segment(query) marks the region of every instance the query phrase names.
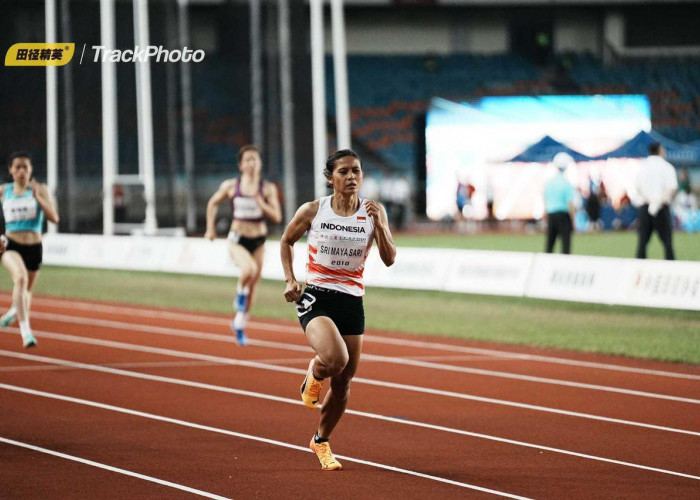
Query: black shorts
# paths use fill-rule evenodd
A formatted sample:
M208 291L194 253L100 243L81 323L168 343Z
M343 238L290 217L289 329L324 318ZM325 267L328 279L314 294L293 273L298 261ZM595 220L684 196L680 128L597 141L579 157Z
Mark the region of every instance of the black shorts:
M6 251L17 251L23 260L26 268L29 271L37 271L41 268L43 253L43 246L41 242L36 244L26 245L15 242L8 238L7 240Z
M227 239L234 244L238 244L242 246L252 255L259 247L263 246L266 240L266 236L265 235L253 238L244 237L238 233L231 231L229 234Z
M321 316L329 317L337 327L341 335L360 335L364 333L365 319L362 298L348 294L311 285L308 285L304 291L296 307L300 323L304 331L312 319Z

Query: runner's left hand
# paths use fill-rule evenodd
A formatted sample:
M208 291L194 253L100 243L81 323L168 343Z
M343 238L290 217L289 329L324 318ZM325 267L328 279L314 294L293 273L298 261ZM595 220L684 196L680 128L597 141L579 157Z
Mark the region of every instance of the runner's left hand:
M378 225L380 221L380 217L381 211L380 205L376 202L371 200L365 200L365 207L368 213L372 218L375 225Z

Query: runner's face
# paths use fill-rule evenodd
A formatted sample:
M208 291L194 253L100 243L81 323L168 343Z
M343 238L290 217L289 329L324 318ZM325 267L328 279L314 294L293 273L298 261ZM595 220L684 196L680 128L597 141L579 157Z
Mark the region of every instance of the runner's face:
M357 194L362 184L363 174L359 159L351 156L345 156L336 161L330 181L332 184L335 193Z
M21 185L26 185L31 178L33 168L31 162L28 158L21 157L17 158L14 158L9 168L9 171L13 179L13 181Z
M239 167L241 172L246 174L253 175L260 173L262 162L259 154L255 151L246 151L243 155Z

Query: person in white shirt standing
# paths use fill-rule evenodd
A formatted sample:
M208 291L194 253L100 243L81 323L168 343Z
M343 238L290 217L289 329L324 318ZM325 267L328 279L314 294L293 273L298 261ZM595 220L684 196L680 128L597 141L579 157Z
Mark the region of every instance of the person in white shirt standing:
M649 156L644 162L636 178L636 187L642 201L639 214L638 240L636 257L642 259L646 258L646 249L652 233L655 230L663 243L666 261L675 259L672 243L672 231L673 227L670 209L670 205L678 188L677 178L675 168L665 160L665 149L660 143L652 143L649 147Z
M308 408L318 407L324 379L330 378L330 388L323 401L319 426L309 445L320 461L323 471L339 470L343 467L330 451L329 438L346 409L350 384L359 363L364 330L364 317L363 298L365 290L363 279L364 266L372 244L376 243L382 262L387 266L394 264L396 253L385 208L375 201L360 198L359 193L362 186L363 174L359 157L353 150L345 149L331 154L327 160L324 175L333 188L333 194L302 205L288 225L281 239L281 257L286 283L284 295L287 302L296 302L297 315L308 340L316 355L311 361L301 388L301 399ZM297 282L293 268L293 246L308 230L308 257L305 289Z

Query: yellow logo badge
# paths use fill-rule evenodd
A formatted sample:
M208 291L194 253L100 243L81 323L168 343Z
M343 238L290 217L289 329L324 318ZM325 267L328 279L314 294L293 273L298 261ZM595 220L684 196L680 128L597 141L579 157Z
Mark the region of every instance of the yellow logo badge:
M5 66L62 66L71 61L75 51L75 43L18 43L11 46L8 50L5 57Z

